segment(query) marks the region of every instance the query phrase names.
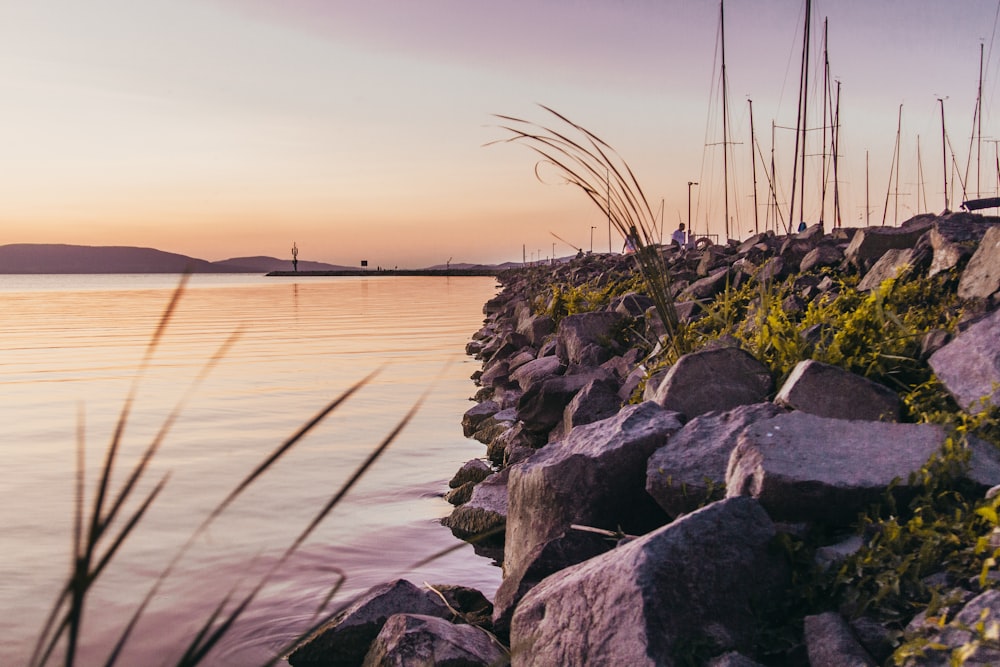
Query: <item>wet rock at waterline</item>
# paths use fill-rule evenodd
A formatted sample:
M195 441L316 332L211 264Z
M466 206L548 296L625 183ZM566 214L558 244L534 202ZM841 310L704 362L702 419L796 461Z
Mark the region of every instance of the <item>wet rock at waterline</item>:
M451 613L441 599L434 593L426 589L422 589L403 579L399 579L392 582L381 584L370 589L328 623L314 633L287 657L292 667L354 667L362 663L372 642L382 629L389 617L401 613L410 613L430 615L450 619Z
M471 625L457 625L437 617L415 614L396 614L389 618L373 642L364 660L362 667L425 667L432 666L491 667L507 664L505 653L486 631Z

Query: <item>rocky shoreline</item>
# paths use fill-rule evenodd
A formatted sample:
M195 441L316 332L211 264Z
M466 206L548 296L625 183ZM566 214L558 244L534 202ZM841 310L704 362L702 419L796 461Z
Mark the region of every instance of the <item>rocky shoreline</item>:
M427 591L400 580L372 589L289 656L291 665L638 665L899 665L996 664L1000 659L1000 591L995 588L1000 470L1000 220L961 212L914 217L898 228L810 229L796 235L760 234L742 243L700 248L660 247L670 275L670 295L682 327L668 348L663 325L628 256L585 256L561 265L500 273L501 293L484 306L486 320L466 349L483 363L475 405L463 417L464 433L486 445L486 459L470 461L454 476L447 499L458 507L442 522L503 566L504 577L492 604L476 591L436 586Z

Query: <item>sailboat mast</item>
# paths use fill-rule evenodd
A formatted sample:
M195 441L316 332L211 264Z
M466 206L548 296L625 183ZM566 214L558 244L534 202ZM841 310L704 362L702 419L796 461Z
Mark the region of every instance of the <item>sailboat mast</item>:
M837 81L834 118L831 132L832 138L832 152L834 187L834 211L835 221L834 225L838 228L842 226L839 193L838 162L839 140L839 128L840 92L841 82Z
M823 41L824 57L823 84L822 88L823 92L822 102L823 116L822 151L821 174L821 205L819 218L819 222L822 226L825 216L825 201L827 181L827 152L828 102L827 98L829 86L829 68L828 47L827 43L828 35L828 19L824 18L824 30Z
M900 146L901 132L901 117L902 103L899 108L897 125L896 146L896 162L894 205L894 225L898 224L898 213L899 185L899 181L901 158Z
M890 171L889 179L883 213L882 226L886 223L889 199L893 189L893 172L895 171L896 177L895 181L896 185L896 211L894 215L898 215L898 185L899 143L900 137L902 104L900 104L898 114L896 141Z
M756 143L754 131L752 103L752 99L748 99L749 109L751 157L752 164L753 186L754 214L754 230L755 234L759 234L757 187L756 158L754 151Z
M770 163L771 179L771 197L773 204L773 223L775 233L778 233L778 211L777 188L775 164L775 134L776 124L772 118L771 147L770 155L771 159Z
M805 17L805 26L803 36L803 50L800 68L800 81L795 140L795 146L789 216L790 224L793 224L795 215L796 183L800 170L804 181L806 106L806 92L808 77L807 71L808 67L809 29L811 14L811 0L806 0ZM803 207L800 201L800 220L804 219L802 212ZM800 185L802 189L800 199L804 197L804 185ZM802 163L800 168L800 153Z
M800 220L804 220L804 194L806 175L805 165L807 128L808 124L807 117L809 57L811 16L811 0L806 0L804 39L802 71L803 88L801 92L802 116L802 122L800 130L802 134L801 153L800 207Z
M870 228L870 189L869 152L866 148L866 203L865 212L866 226Z
M721 76L722 98L723 144L724 184L724 193L725 201L724 206L726 241L730 238L729 206L728 195L728 134L727 85L725 51L725 35L724 2L720 0L720 30L721 52Z
M944 188L944 211L949 211L948 183L947 148L945 126L945 118L944 113L943 98L938 98L941 114L942 159Z
M980 185L981 161L982 125L982 90L983 64L984 44L980 43L980 58L979 77L977 97L977 191L977 198L981 197Z
M916 204L915 211L919 213L927 210L926 201L926 188L923 182L923 175L921 155L920 136L918 133L917 138L917 177L916 200ZM921 191L923 191L924 197L924 204L921 208Z

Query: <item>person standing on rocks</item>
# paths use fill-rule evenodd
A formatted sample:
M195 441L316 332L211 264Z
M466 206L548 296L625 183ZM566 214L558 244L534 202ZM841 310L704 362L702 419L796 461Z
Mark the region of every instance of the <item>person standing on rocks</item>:
M683 248L687 246L687 234L685 230L685 225L682 221L673 233L671 239L673 244L677 244L678 248Z

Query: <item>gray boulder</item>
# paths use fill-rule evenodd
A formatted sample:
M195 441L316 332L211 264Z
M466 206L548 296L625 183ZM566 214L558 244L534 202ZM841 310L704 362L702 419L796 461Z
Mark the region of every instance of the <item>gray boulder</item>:
M985 233L976 250L963 271L958 288L958 295L963 298L985 298L1000 291L1000 225L989 227Z
M562 442L548 444L527 460L510 469L505 569L515 569L534 546L564 535L572 523L608 529L644 522L635 512L650 504L644 490L646 463L650 455L681 427L676 415L649 401L641 404L628 406L610 418L573 429Z
M644 491L645 468L648 457L682 426L675 414L664 410L654 403L647 402L626 407L608 419L574 428L563 441L551 443L526 460L512 467L508 486L509 506L505 539L504 579L495 597L494 622L503 629L514 606L527 589L548 574L588 558L609 548L605 539L592 533L572 529L574 524L614 531L620 527L627 532L642 533L666 521L666 517Z
M808 653L810 667L876 667L877 664L856 639L847 623L838 612L828 612L822 614L807 616L804 620L804 636Z
M684 288L678 297L678 301L689 301L694 300L707 299L715 295L723 290L729 278L729 271L728 267L722 267L717 269L711 274L692 283L688 287Z
M784 277L788 274L786 267L785 260L780 256L773 256L763 263L758 270L753 272L754 277L760 284L769 284Z
M429 590L419 588L405 580L399 579L394 581L378 585L368 590L337 616L314 633L288 656L288 662L294 667L345 667L360 665L372 642L379 633L390 616L401 613L414 613L449 618L452 614L438 596Z
M453 665L457 667L487 667L507 664L506 654L488 634L475 626L454 624L437 617L414 614L396 614L389 618L373 642L363 662L363 667L424 667L440 665Z
M612 356L608 346L615 329L624 321L625 316L620 313L612 311L599 311L570 315L561 320L556 330L557 356L567 365L599 365Z
M514 372L518 368L527 363L534 360L536 356L533 350L529 349L525 349L508 360L508 367L510 372Z
M514 613L511 630L512 665L628 665L632 667L676 664L674 654L682 643L710 643L722 650L750 648L758 619L755 613L786 584L786 562L769 547L776 530L764 510L753 500L736 498L717 502L613 550L548 577L526 595Z
M520 322L517 327L517 331L526 337L533 347L538 347L545 338L555 332L556 326L552 317L547 315L534 315Z
M468 540L487 533L494 533L493 542L502 543L503 539L502 530L506 523L508 508L507 482L510 472L509 468L491 475L475 486L470 499L441 520L442 524L451 529L453 534L460 539Z
M783 411L772 403L765 402L738 407L726 412L709 412L692 419L681 430L669 437L667 444L656 450L647 463L646 490L671 517L690 512L710 501L724 496L727 465L739 435L749 424L776 416Z
M863 271L867 271L870 266L890 249L906 249L913 248L921 236L930 229L935 219L933 215L919 216L908 221L900 227L866 227L857 230L845 251L845 262Z
M799 269L803 272L806 272L816 268L828 266L835 266L841 263L844 258L844 251L837 245L826 243L821 243L806 254L801 260Z
M602 420L612 416L621 408L622 401L618 396L618 383L610 379L594 379L582 388L572 399L564 410L562 421L550 436L550 440L555 436L562 437L577 426Z
M479 459L472 459L464 464L455 474L449 482L449 488L456 488L471 481L474 484L481 482L494 472L491 468L485 461Z
M470 437L478 430L485 420L500 411L500 406L496 403L492 401L484 401L474 406L465 412L462 419L462 426L465 437Z
M620 313L629 317L635 318L642 317L647 310L653 306L653 300L649 297L643 294L632 292L616 298L609 305L609 309Z
M670 369L653 394L653 400L664 408L682 413L688 419L713 410L728 410L738 406L761 402L767 399L773 388L773 381L768 369L747 352L736 348L725 347L718 349L701 351L682 356Z
M812 360L807 360L798 363L782 386L774 400L775 404L824 417L873 421L899 421L901 414L901 401L896 393L882 385L840 368Z
M613 373L605 369L593 368L576 374L553 376L529 387L520 398L517 405L517 413L526 430L537 433L547 433L562 420L564 410L578 392L592 381L613 381Z
M490 362L480 376L477 383L483 387L494 388L507 386L509 382L510 365L508 359Z
M941 450L946 438L945 430L937 425L853 421L820 417L801 412L793 412L749 425L743 432L731 456L726 479L727 496L749 495L757 498L772 517L780 521L820 521L842 526L853 522L860 511L879 501L894 482L893 492L902 499L915 490L910 477ZM971 458L965 476L984 489L1000 482L1000 453L988 443L970 437Z
M913 257L913 249L889 249L879 258L867 272L857 286L857 291L866 292L878 288L885 280L897 277L903 268L911 265Z
M511 381L518 383L522 391L527 391L531 386L539 383L545 379L561 374L563 370L562 362L555 356L540 357L517 368L510 376Z
M969 412L976 413L984 407L983 400L989 405L1000 405L1000 309L969 327L930 356L929 363L937 376L960 405Z
M963 609L943 628L934 623L925 625L922 633L929 645L923 656L912 656L902 663L903 667L949 667L955 663L951 661L951 653L953 649L970 644L977 639L981 639L974 630L981 621L983 630L995 632L1000 622L1000 590L992 589L981 594L966 603ZM986 667L1000 664L1000 653L995 642L982 642L961 664L967 667Z
M935 223L928 236L928 241L932 250L932 259L927 276L932 277L939 273L956 267L969 258L976 250L989 226L979 223L953 219L949 216L944 216Z
M469 481L449 490L444 496L444 499L452 505L461 505L465 503L470 499L475 486L474 482Z

